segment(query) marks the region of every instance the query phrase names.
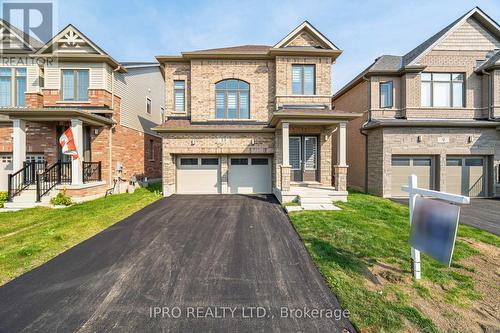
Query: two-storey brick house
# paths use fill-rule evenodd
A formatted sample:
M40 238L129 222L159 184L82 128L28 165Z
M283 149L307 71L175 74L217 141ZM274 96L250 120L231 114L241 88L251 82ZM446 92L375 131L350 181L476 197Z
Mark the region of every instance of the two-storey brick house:
M167 122L154 129L163 136L163 178L165 195L176 193L196 194L215 193L274 193L282 202L295 199L308 188L322 189L326 195L337 200L346 200L346 176L345 145L346 123L356 115L337 112L331 109L331 76L332 66L341 52L336 46L310 24L306 21L273 46L252 45L184 52L179 56L157 56L165 72ZM336 148L332 144L334 136L338 138ZM336 165L332 164L333 154L338 161Z
M31 38L6 22L2 22L2 63L0 67L0 191L9 191L12 208L28 206L36 200L47 202L47 197L66 187L68 195L80 200L101 195L114 185L114 181L119 177L127 181L134 176L139 179L146 177L161 178L161 138L149 129L163 122L164 91L163 86L164 80L158 64L120 64L73 26L69 25L44 45ZM63 154L58 140L68 128L72 129L79 158L73 159ZM16 199L23 203L16 206Z
M405 196L400 187L407 183L409 174L418 175L419 186L474 197L500 196L499 172L500 156L500 26L479 8L474 8L404 56L383 55L333 96L334 106L342 111L361 112L363 116L349 123L347 161L350 166L348 181L350 186L386 197Z

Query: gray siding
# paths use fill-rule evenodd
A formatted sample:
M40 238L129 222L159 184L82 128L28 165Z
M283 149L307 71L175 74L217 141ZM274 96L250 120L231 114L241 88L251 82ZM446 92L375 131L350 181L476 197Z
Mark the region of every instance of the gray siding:
M120 124L127 127L143 132L155 135L157 134L150 129L162 123L161 107L164 107L165 95L165 83L159 66L151 67L127 68L128 72L123 74L115 73L116 83L116 95L121 96L121 113ZM148 97L152 102L151 114L146 113L146 103Z

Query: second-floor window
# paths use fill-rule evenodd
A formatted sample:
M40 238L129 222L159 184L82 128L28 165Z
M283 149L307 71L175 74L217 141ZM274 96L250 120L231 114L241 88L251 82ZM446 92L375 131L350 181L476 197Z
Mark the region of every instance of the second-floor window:
M293 95L315 95L315 65L292 65L292 91Z
M174 111L177 112L181 112L179 113L185 112L185 81L183 80L175 80L174 83Z
M146 108L146 112L147 114L151 114L152 106L152 102L150 98L147 98Z
M421 73L421 107L464 107L464 73Z
M230 79L221 81L216 84L216 119L249 119L250 117L249 107L250 85L246 82L239 80Z
M380 108L391 108L393 105L393 83L392 81L388 81L386 82L381 82L379 87L380 99Z
M89 77L89 70L80 70L66 69L62 71L62 93L64 101L88 101Z
M25 106L26 78L26 68L0 68L0 107Z

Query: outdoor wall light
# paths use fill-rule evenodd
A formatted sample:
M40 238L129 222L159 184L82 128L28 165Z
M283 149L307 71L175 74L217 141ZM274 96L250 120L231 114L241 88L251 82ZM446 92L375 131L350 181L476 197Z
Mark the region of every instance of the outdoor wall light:
M417 136L417 142L420 143L422 142L422 136L418 135L420 136Z
M467 141L468 143L472 143L473 141L473 136L468 136Z
M254 145L255 143L255 139L252 138L250 142L251 145Z
M193 145L194 147L195 143L195 139L192 139L191 141L191 145Z

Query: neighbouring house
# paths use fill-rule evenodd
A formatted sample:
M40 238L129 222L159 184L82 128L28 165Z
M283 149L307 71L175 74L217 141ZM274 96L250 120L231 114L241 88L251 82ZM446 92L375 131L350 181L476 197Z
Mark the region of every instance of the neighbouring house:
M5 205L9 208L20 208L48 202L51 197L64 188L77 201L104 195L120 176L124 184L132 179L161 179L161 138L150 129L163 122L164 112L164 78L158 63L119 63L72 25L67 26L44 45L2 20L2 59L11 59L0 64L0 191L8 191L10 202ZM73 160L62 152L58 140L68 128L72 130L79 158Z
M163 136L163 183L164 195L178 194L274 193L281 202L300 200L303 208L329 208L333 200L346 200L346 123L359 115L336 111L331 109L331 78L332 66L341 52L332 42L306 21L273 46L261 45L250 45L186 52L178 56L157 56L165 73L166 105L167 120L153 130ZM334 137L338 137L336 146L331 145ZM339 163L333 165L333 154Z
M492 18L476 7L403 56L383 55L333 96L334 107L340 110L363 113L362 117L348 123L348 142L347 161L349 165L348 184L352 187L385 197L400 197L405 195L400 186L407 184L409 175L414 174L418 175L418 185L422 187L475 197L491 197L500 195L500 27Z

